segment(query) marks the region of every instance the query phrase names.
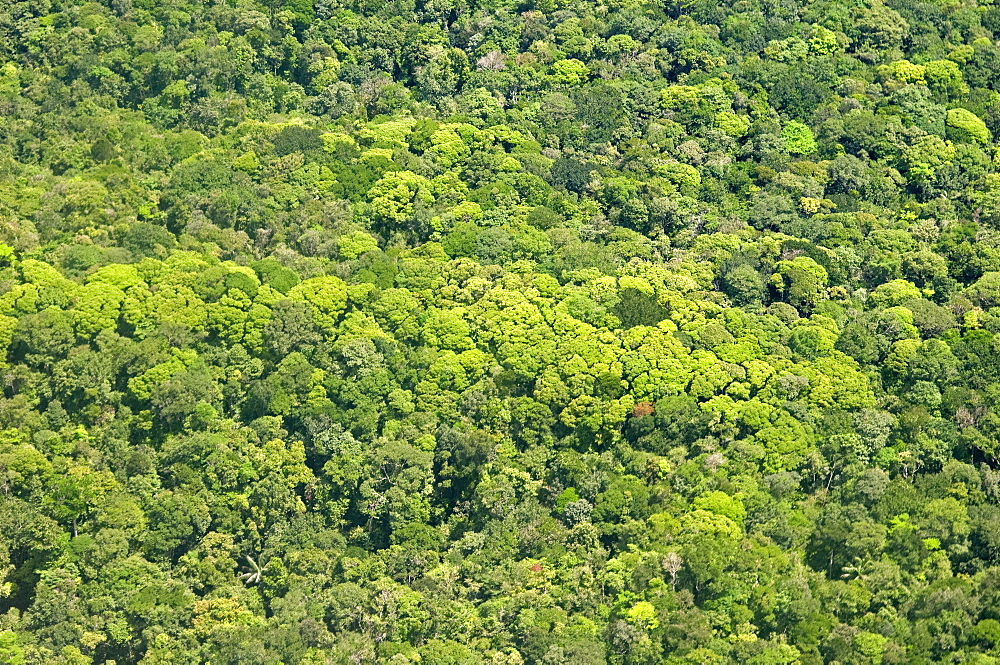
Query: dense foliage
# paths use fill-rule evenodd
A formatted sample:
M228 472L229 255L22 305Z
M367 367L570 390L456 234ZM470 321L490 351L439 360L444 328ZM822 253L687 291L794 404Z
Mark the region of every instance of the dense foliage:
M872 665L904 663L1000 664L1000 150L1000 8L987 0L678 0L646 4L633 0L106 0L8 0L0 14L0 662L17 665L630 664Z

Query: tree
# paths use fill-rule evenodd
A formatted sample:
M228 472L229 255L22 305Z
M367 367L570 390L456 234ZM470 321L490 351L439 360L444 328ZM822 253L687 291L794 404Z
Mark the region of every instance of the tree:
M962 143L974 143L989 144L992 139L991 133L983 121L973 113L963 108L948 109L946 121L948 139Z
M788 152L797 155L807 155L815 152L817 148L812 131L808 126L800 122L792 121L785 125L782 131L782 136L785 140Z
M297 152L308 152L322 149L324 145L320 130L297 125L289 125L282 128L274 138L274 150L277 155L282 156Z
M580 60L573 58L556 61L552 66L554 79L558 83L566 85L577 85L586 80L589 75L589 68Z
M826 270L812 259L806 256L799 256L791 260L782 260L776 265L777 271L772 277L772 282L789 300L796 307L807 310L817 303L824 295L828 277Z
M312 307L314 321L321 329L332 331L347 305L347 290L346 285L340 278L333 276L325 276L311 278L300 283L291 288L288 293L289 299L293 301L304 302Z

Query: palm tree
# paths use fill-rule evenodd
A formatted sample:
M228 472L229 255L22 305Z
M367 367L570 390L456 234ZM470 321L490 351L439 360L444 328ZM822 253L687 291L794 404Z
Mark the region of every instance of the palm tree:
M250 571L241 574L240 577L247 585L259 584L262 579L266 565L262 568L255 560L248 555L244 556L250 567Z

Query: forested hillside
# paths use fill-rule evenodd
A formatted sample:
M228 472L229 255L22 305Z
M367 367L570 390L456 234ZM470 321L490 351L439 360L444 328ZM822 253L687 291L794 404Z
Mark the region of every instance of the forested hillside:
M8 665L639 665L999 664L1000 655L1000 7L987 0L665 0L204 0L7 0L0 5L0 659Z

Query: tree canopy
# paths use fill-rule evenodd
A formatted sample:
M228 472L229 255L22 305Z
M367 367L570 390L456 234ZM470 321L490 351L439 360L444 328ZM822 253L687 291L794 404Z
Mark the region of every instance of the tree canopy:
M0 25L0 662L16 665L399 665L978 664L1000 662L1000 16L990 0L930 2L819 0L722 2L361 0L34 0L7 2Z

